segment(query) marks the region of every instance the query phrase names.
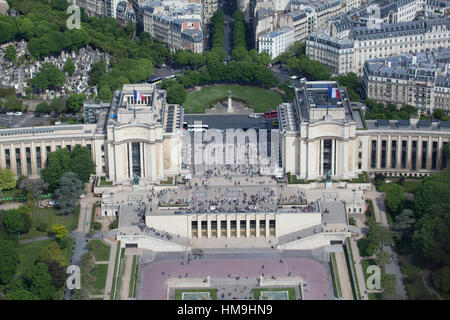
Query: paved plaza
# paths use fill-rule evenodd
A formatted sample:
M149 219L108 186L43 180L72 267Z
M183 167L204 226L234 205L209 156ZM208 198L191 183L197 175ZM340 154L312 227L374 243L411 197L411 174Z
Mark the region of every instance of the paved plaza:
M187 279L197 278L206 280L209 275L211 283L211 289L217 289L217 299L233 300L231 299L246 300L253 299L253 288L259 288L259 281L261 274L267 279L276 279L280 277L301 277L304 281L304 300L319 300L330 299L329 282L326 270L322 264L311 259L299 258L267 259L257 258L225 259L195 258L191 257L188 262L187 258L182 259L157 261L149 264L142 270L143 276L142 288L140 294L140 300L162 300L167 299L168 290L167 281L173 279ZM173 296L172 292L168 295Z

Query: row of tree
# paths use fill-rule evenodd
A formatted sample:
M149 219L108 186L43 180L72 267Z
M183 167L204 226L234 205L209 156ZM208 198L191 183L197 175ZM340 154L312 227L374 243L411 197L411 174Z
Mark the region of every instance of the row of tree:
M226 54L224 48L224 27L225 19L223 11L219 8L214 14L212 18L212 24L211 51L217 55L221 61L224 61Z
M243 12L239 10L236 10L233 15L233 50L238 48L242 48L247 49L245 33L245 29L244 16ZM233 52L233 56L234 58L234 54Z
M415 107L408 105L404 106L397 110L397 106L393 104L389 104L385 106L383 103L377 103L371 99L367 99L363 102L370 109L365 112L365 119L383 119L404 120L408 120L412 116L417 114L417 110Z

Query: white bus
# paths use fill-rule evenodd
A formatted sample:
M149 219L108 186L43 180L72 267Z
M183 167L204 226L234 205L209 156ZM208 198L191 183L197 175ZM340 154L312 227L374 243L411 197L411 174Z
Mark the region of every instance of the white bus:
M208 127L208 125L197 125L193 124L195 125L188 125L187 129L189 130L187 131L194 132L203 132L207 131Z

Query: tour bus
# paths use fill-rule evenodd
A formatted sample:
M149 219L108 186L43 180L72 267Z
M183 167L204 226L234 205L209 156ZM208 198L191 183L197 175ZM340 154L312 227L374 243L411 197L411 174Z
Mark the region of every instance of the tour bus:
M275 110L271 110L273 111L268 111L264 113L264 117L267 118L277 118L278 116L277 111Z
M193 132L203 132L207 131L208 127L208 125L197 125L193 124L195 125L188 125L188 131Z
M162 78L161 77L157 77L150 80L150 82L151 84L156 83L158 83L162 81Z

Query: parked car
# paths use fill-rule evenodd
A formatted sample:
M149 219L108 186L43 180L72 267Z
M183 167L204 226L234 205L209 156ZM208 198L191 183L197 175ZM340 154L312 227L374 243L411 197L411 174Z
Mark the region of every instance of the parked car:
M86 194L82 194L81 193L80 198L85 198L86 196Z
M299 81L300 84L308 82L307 81L307 79L305 78L301 78Z
M17 116L20 116L24 113L20 112L15 112L14 114Z
M298 78L298 76L293 75L289 77L290 79L294 80Z
M12 112L7 112L6 114L10 116L14 115L14 113Z
M260 115L255 113L256 114L249 114L249 118L256 118L254 119L259 118Z

